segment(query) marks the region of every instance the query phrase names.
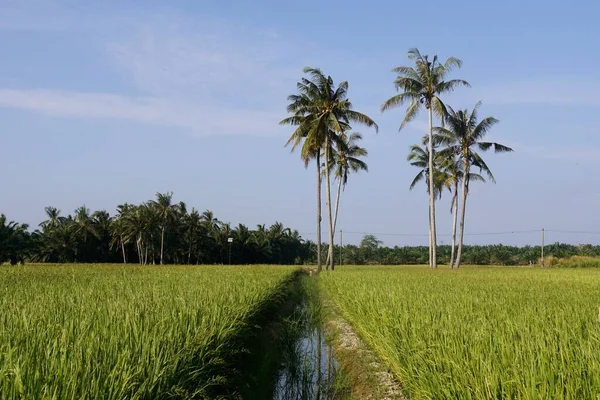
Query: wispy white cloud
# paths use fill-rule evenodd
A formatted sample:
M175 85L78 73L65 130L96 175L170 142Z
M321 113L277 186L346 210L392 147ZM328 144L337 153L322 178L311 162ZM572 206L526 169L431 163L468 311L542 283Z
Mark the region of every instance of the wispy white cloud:
M65 117L84 117L125 119L147 124L155 124L185 128L201 134L238 134L267 135L282 131L277 122L285 115L285 98L294 85L302 67L302 63L296 64L287 57L294 44L271 30L264 31L236 26L216 20L193 21L177 13L169 12L162 14L153 14L141 19L134 15L129 18L129 29L114 37L105 33L113 23L104 20L105 55L115 68L105 73L118 73L137 88L139 95L119 93L88 93L58 90L30 90L0 89L0 106L27 110Z
M47 90L22 90L0 89L0 107L8 107L38 112L48 115L64 117L123 119L142 123L178 127L200 134L238 134L269 135L279 132L277 115L263 111L238 109L226 110L211 106L182 103L156 97L130 97L111 94L74 92Z
M134 82L140 90L157 95L191 99L210 97L214 101L253 99L253 103L261 102L269 95L285 95L289 87L284 87L283 83L294 83L303 65L289 65L287 57L292 44L270 31L262 31L233 27L222 21L208 21L192 24L183 17L171 16L167 18L157 17L138 26L130 37L113 42L108 45L108 51L122 72Z

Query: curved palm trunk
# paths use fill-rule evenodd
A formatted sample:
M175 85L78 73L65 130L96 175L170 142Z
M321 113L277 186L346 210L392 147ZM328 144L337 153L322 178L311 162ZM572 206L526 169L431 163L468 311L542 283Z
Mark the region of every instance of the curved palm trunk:
M435 207L434 176L433 175L434 168L433 159L433 136L432 132L433 126L433 119L431 103L429 105L429 139L428 143L429 151L429 204L430 226L430 268L437 268L437 261L436 257L437 255L436 249L437 245L436 234Z
M450 267L454 269L454 265L456 246L457 220L458 218L458 196L459 184L458 180L455 180L454 194L452 200L453 210L453 219L451 251Z
M336 231L339 205L341 194L342 182L342 178L340 177L338 184L335 209L334 213L333 228L334 232ZM327 263L329 263L329 258L330 256L328 255ZM332 271L333 269L333 264L332 266Z
M320 150L318 150L316 155L317 173L317 235L316 239L317 253L317 271L322 271L321 254L321 193L321 185L322 183L320 161Z
M332 214L331 197L330 175L328 167L330 164L330 147L331 145L329 135L326 140L326 150L325 148L326 156L326 202L328 215L329 237L329 242L328 257L327 255L328 262L326 265L326 269L334 269L334 259L333 255L334 247L334 230Z
M137 242L138 252L139 263L143 265L145 263L144 256L144 252L143 239L141 234L139 234Z
M466 210L466 204L468 192L468 181L467 177L469 176L469 162L465 158L464 167L464 175L462 187L462 200L461 213L460 230L458 246L457 254L455 262L455 268L459 268L461 263L464 233L464 229Z

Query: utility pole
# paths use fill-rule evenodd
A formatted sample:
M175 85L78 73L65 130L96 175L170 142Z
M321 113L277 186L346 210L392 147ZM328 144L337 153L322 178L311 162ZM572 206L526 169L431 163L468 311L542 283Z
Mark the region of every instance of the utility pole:
M234 239L230 237L228 238L229 248L229 265L231 265L231 249L233 240Z
M546 229L542 228L541 235L541 266L543 269L544 265L544 254L545 230Z
M341 267L343 260L343 254L342 256L343 250L343 232L344 231L340 230L340 260L339 264Z

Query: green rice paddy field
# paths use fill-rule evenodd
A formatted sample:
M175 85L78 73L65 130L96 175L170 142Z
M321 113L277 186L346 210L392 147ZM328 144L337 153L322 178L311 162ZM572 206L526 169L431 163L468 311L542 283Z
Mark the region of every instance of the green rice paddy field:
M63 265L59 266L0 267L0 399L115 399L212 397L212 388L227 385L226 376L231 367L222 358L240 350L233 345L235 335L243 334L247 321L281 290L281 284L296 269L288 267L153 267L92 265L88 266Z
M417 267L347 267L333 273L321 275L320 282L325 292L368 345L386 362L403 385L410 398L423 399L596 399L600 398L600 269L550 269L483 267L466 267L459 270L440 269L435 271Z
M0 399L119 399L210 397L214 387L228 387L231 370L228 360L242 349L232 344L251 327L258 314L272 315L268 307L282 292L298 268L273 266L249 267L212 266L208 267L95 265L81 266L72 265L46 266L0 267ZM433 272L425 267L340 267L333 272L323 272L317 279L323 296L330 299L361 337L399 379L409 399L478 399L501 398L524 399L598 399L600 395L600 269L542 269L507 267L464 267L457 271L441 268Z

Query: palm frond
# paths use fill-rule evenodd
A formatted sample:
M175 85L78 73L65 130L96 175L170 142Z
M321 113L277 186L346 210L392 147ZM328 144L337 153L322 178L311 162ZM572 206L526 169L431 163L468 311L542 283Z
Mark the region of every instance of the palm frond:
M405 92L396 95L387 100L382 104L380 108L383 113L388 110L402 105L406 102L418 102L419 97L418 93L409 92Z
M490 129L500 121L493 117L487 117L482 120L474 127L472 132L470 136L472 141L478 141L485 137Z
M474 152L473 152L471 158L472 156L472 165L480 169L480 171L485 172L488 177L488 178L492 183L496 183L495 178L490 169L480 155Z
M406 111L405 116L400 126L399 130L402 130L406 125L407 124L416 118L420 109L420 103L418 102L414 102L409 105L409 106Z
M425 171L423 170L417 174L411 183L409 189L412 190L419 182L423 180L425 175Z

